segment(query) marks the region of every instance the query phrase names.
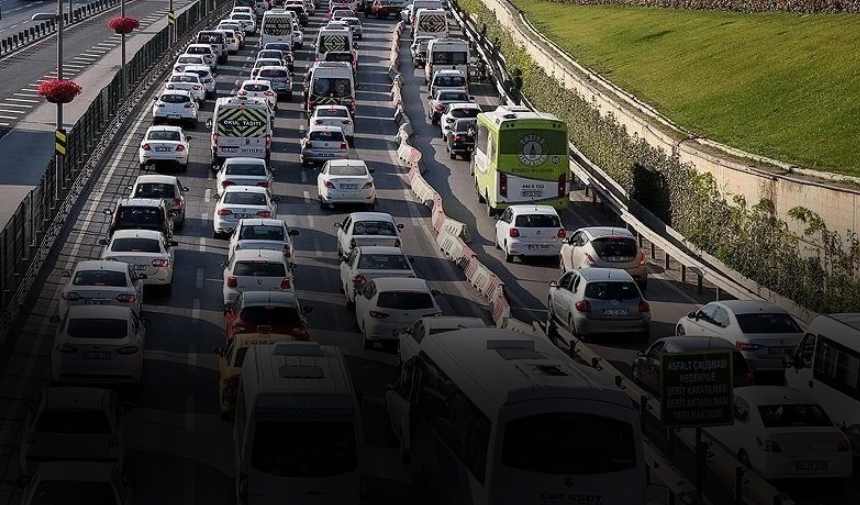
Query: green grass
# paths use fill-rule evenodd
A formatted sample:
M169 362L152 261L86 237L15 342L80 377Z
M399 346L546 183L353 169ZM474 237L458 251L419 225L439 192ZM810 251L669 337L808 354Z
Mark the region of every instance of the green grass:
M860 16L838 15L799 15L779 13L751 14L612 6L582 6L530 0L513 0L538 30L565 49L574 59L640 98L683 127L705 137L747 151L816 170L860 176Z

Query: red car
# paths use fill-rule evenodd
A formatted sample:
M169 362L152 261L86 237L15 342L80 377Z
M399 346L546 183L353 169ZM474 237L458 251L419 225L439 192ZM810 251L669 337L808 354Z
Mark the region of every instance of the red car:
M310 340L308 325L305 316L312 311L312 307L302 307L295 293L274 291L247 291L239 294L235 302L225 308L225 318L226 340L228 344L236 335L249 333L292 335L297 340Z

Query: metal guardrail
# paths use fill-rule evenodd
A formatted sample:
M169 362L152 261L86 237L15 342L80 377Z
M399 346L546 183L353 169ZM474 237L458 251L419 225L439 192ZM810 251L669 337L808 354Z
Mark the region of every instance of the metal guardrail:
M37 187L27 194L0 234L0 346L22 307L23 301L44 260L50 253L56 239L62 231L69 213L93 171L99 156L93 155L103 149L127 111L130 99L140 95L142 86L152 84L145 81L152 68L168 55L172 56L175 48L183 47L199 23L209 21L213 15L219 15L232 4L232 0L201 1L195 3L176 17L178 43L170 45L168 27L164 28L138 50L126 65L129 95L122 96L121 76L118 72L108 85L104 87L74 126L68 131L67 152L61 165L56 165L54 158L50 161ZM209 6L215 7L211 12L204 11Z
M57 29L57 23L54 19L35 25L10 36L0 39L0 58L1 58L56 33ZM119 5L122 0L95 0L70 12L63 12L64 29L69 29L73 25Z

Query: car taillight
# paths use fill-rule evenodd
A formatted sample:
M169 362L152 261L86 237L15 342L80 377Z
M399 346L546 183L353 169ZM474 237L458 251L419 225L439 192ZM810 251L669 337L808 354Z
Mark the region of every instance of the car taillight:
M743 381L743 385L748 386L755 385L755 375L750 369L745 375Z
M116 297L117 301L121 303L134 303L136 300L136 295L130 294L121 294Z
M364 286L368 281L366 277L362 275L357 275L359 276L354 277L353 282L356 287Z
M306 340L308 335L308 332L306 328L302 327L296 327L291 330L292 335L296 337L301 340Z
M350 120L342 120L342 124L347 125L353 124L352 123L352 121Z
M247 92L244 90L240 90L237 92L237 96L242 97L247 95Z
M442 316L442 312L440 311L429 314L426 314L422 317L440 317Z
M776 453L780 453L782 452L781 448L778 443L772 440L767 439L763 439L759 437L756 437L756 442L757 448L766 452Z
M447 118L445 122L449 124L454 122L454 119L452 118Z
M285 245L283 249L283 255L286 256L290 256L291 254L291 248L289 245Z
M291 289L292 285L290 277L284 277L281 282L280 285L280 289Z
M335 187L333 183L329 181L325 181L324 184L325 187L331 189L335 189Z
M61 295L64 301L77 301L81 298L79 294L75 292L65 292Z
M354 112L354 110L356 106L356 98L352 97L350 102L351 108Z
M270 184L268 181L263 181L265 182L258 182L257 185L258 187L269 188Z
M451 138L456 142L465 140L465 136L461 135L455 135Z
M222 209L218 211L218 215L220 216L224 216L231 215L232 213L232 211L228 209Z
M371 181L369 181L364 184L363 189L370 189L374 187L374 183Z
M249 483L248 475L240 472L239 479L238 497L238 501L242 504L247 504L249 492L248 493Z
M325 121L317 119L319 120L315 120L314 123L315 124L319 125L325 123L323 122Z
M396 239L394 243L394 247L402 247L402 244L400 238Z
M213 134L212 135L212 139L213 143L217 144L218 140L219 142L220 134L216 133L215 133Z
M499 175L499 193L502 198L507 198L508 194L507 175L500 172Z
M341 142L340 147L342 149L347 149L348 147L348 143L346 141L342 141L344 142Z
M79 350L75 347L69 345L63 344L59 344L61 345L56 346L56 350L62 353L67 354L72 354L78 351Z
M184 105L184 108L193 108L194 104L193 102L189 102Z
M586 254L585 257L585 262L587 266L595 266L596 264L595 260L588 254Z
M118 437L112 434L108 434L110 435L107 435L107 441L108 447L116 447L119 445L119 441Z
M645 252L639 251L638 254L639 257L638 266L645 266L646 264L646 257L644 253Z
M444 105L440 104L436 104L434 107L435 110L437 111L441 111L444 109Z
M559 229L557 233L557 238L559 238L564 239L566 236L566 230L562 229Z
M196 86L193 86L193 89L197 91L203 90L202 89L202 87L198 85L194 85Z
M232 276L229 276L227 280L227 287L231 288L235 288L239 285L238 284L236 277Z
M147 143L146 143L141 146L141 149L145 151L149 151L151 150L151 146Z
M265 134L265 140L266 146L267 148L271 148L271 135L267 134L266 136Z
M228 377L228 378L224 380L224 383L225 387L232 388L236 387L238 384L239 380L237 377L233 376L234 377Z
M174 69L175 72L180 72L184 69L180 66L175 66Z
M271 214L272 215L271 211L263 210L265 211L259 211L255 214L258 216L262 218L271 218Z
M643 300L639 302L638 307L638 312L642 313L649 312L650 312L650 307L649 303Z
M561 198L565 197L567 194L567 174L561 174L558 179L558 197Z
M350 242L350 248L352 249L356 247L357 245L355 240L353 239L351 239Z
M579 300L575 305L576 310L579 312L588 313L586 312L591 312L591 307L589 302L585 300Z
M166 268L170 266L170 259L159 258L157 259L152 260L152 266L159 268Z
M184 152L185 150L185 146L181 144L179 144L175 147L175 151L180 152Z
M270 96L268 97L274 96L274 93L271 91L265 91L264 94L266 96Z
M847 439L842 439L839 443L837 449L838 452L846 452L851 450L851 444L849 440Z
M304 147L307 148L311 148L313 145L312 141L309 140L305 142Z
M387 318L390 314L385 313L371 310L369 314L372 318L383 319Z
M519 230L515 228L511 228L509 231L509 237L514 238L516 238L520 236L520 234Z
M235 183L232 181L223 181L222 184L222 188L225 188L229 186L233 186Z
M172 89L170 90L174 89L174 86L172 85L167 85L166 88L168 89Z
M755 351L760 349L764 346L748 342L737 341L736 344L736 349L744 351Z

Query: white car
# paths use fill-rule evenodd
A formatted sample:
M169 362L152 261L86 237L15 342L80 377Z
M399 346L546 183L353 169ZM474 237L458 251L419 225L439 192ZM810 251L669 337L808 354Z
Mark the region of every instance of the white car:
M703 429L739 459L742 464L752 469L766 479L829 478L851 478L853 473L853 458L850 441L834 423L815 400L797 390L782 386L749 386L734 389L734 425L713 427Z
M398 361L398 366L419 355L422 343L427 338L436 334L471 328L487 328L488 326L482 319L474 317L450 316L438 316L436 317L425 317L418 320L411 326L398 332L399 343L397 351Z
M154 230L129 229L125 230L117 230L112 236L110 240L102 239L99 244L107 246L102 255L103 260L127 263L133 271L147 275L143 281L144 285L153 285L162 287L166 291L171 291L174 274L175 254L173 248L179 245L174 241L167 241L161 232Z
M185 54L192 55L201 56L213 72L218 67L218 57L210 44L191 44L185 49Z
M382 277L396 277L413 278L418 277L412 267L412 260L398 247L386 246L355 247L350 254L340 263L340 272L341 288L347 299L347 305L354 304L356 292L362 290L370 280Z
M319 173L317 182L319 203L322 208L339 204L359 204L366 205L370 211L375 207L377 200L376 188L372 174L375 170L367 166L365 162L360 160L339 159L325 162Z
M224 20L219 23L217 29L233 33L233 36L236 40L238 45L238 49L243 49L244 47L246 37L244 27L238 22ZM229 50L229 43L228 48Z
M124 478L114 464L102 462L76 461L49 462L39 465L33 478L23 480L26 486L22 494L20 505L38 505L44 503L45 497L69 496L69 488L86 489L93 496L105 497L101 505L132 505L132 489L135 484L130 480ZM59 502L58 498L50 501Z
M240 6L235 6L231 11L230 16L232 17L233 14L240 13L244 13L256 15L254 8L250 7Z
M354 124L348 107L343 105L328 104L324 105L319 105L315 107L313 113L308 120L310 125L332 126L341 128L349 144L354 146Z
M555 257L559 255L566 232L562 226L560 217L553 207L545 205L517 204L509 206L498 218L495 228L495 241L497 249L501 249L504 253L506 262L512 262L515 255L521 258L530 257Z
M206 98L206 90L202 81L199 75L195 73L175 73L170 76L165 86L166 91L175 89L188 91L195 100L200 103L204 102Z
M233 232L240 220L252 218L277 218L277 202L280 197L273 196L268 188L253 186L227 186L219 197L213 213L213 238L220 238Z
M258 186L264 188L271 188L274 182L274 176L272 171L268 166L265 160L260 158L237 157L233 158L227 158L218 172L216 182L218 195L223 194L225 188L231 186Z
M379 341L387 348L392 349L398 344L400 330L410 326L420 318L441 316L442 312L435 298L440 292L429 287L426 280L415 278L382 277L371 280L355 297L355 309L356 321L363 337L364 348L369 349L373 347L374 342Z
M783 372L785 368L783 358L785 354L793 354L804 334L798 322L784 309L771 302L746 300L722 300L706 304L700 309L689 313L678 321L676 328L676 335L703 335L719 337L729 341L741 352L750 368L755 371L764 370Z
M286 67L288 63L284 58L261 57L256 59L251 71L250 75L251 79L256 79L260 70L264 67L269 67L273 66L278 67Z
M183 171L187 170L190 146L189 139L185 134L181 127L175 126L160 125L149 127L140 143L138 160L141 169L145 169L149 165L175 164Z
M138 176L134 184L130 189L129 198L150 199L160 199L164 202L174 226L174 230L181 230L184 226L186 214L186 199L184 194L191 190L182 184L177 177L157 174L155 175L144 175Z
M205 91L205 98L210 99L214 98L216 93L216 87L215 74L213 74L211 68L205 65L187 65L182 73L191 73L196 74L199 76Z
M237 96L241 98L258 98L267 100L273 109L277 110L278 99L277 94L272 87L271 82L267 80L245 80L241 84L237 93Z
M188 91L176 89L174 90L163 90L160 94L153 98L154 102L152 111L153 123L157 124L161 122L177 122L186 124L190 127L195 126L198 120L199 107L195 99Z
M461 119L476 118L481 111L481 106L473 102L467 102L463 103L454 103L448 104L444 110L440 119L440 127L442 139L447 141L447 135L452 129L456 120Z
M51 365L53 381L60 383L123 384L137 384L141 383L144 360L146 327L150 320L140 317L129 307L105 306L73 306L62 317L52 316L50 322L59 323L51 348Z
M350 156L350 147L342 129L336 126L314 125L310 125L303 138L300 139L300 154L299 156L302 166L311 166L317 163L323 163L330 160L337 159L348 159Z
M294 250L291 237L299 234L298 230L290 229L284 221L277 219L252 219L241 219L230 238L228 249L228 257L232 256L237 250L262 249L280 251L287 260L293 259Z
M256 34L257 28L256 15L252 13L234 12L230 16L227 20L234 21L238 21L243 28L246 34L251 35Z
M337 254L339 258L348 256L354 247L365 246L388 246L401 247L402 243L399 232L404 228L403 224L396 224L391 214L379 212L355 212L346 217L343 222L333 224L338 229L336 234L337 246Z
M77 263L72 271L63 271L61 276L69 279L61 292L58 310L59 315L64 314L71 306L84 305L115 305L132 308L136 313L140 314L143 298L143 280L146 276L133 271L127 264L113 261L93 260L85 260Z
M291 271L295 266L284 257L282 252L262 249L248 249L235 251L227 263L224 263L223 282L223 301L225 307L233 303L240 293L251 291L295 291L294 281Z
M232 29L223 28L219 25L217 29L212 31L217 31L223 33L224 35L225 44L228 54L235 54L239 51L241 43L236 31Z
M208 66L209 64L206 58L203 54L183 54L177 57L177 60L173 67L172 73L183 73L188 65L194 65L198 66L203 65ZM209 46L209 47L211 51L211 46Z

